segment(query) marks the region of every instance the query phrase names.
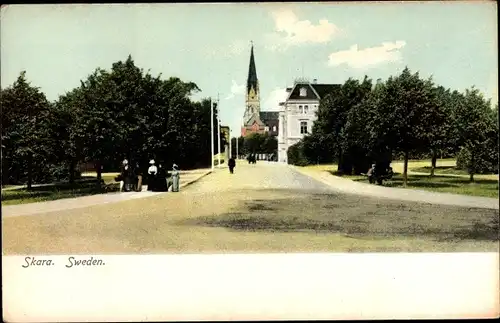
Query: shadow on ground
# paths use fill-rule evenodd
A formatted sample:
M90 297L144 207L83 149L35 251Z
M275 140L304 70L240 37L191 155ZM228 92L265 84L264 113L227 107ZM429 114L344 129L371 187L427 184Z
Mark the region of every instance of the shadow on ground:
M382 201L372 198L362 198L345 195L321 194L313 194L281 199L267 200L263 199L243 202L231 212L213 216L200 217L181 221L177 224L217 227L222 227L237 231L303 232L330 233L340 233L354 238L371 237L387 238L416 237L428 238L439 241L460 240L472 240L495 241L499 240L499 225L498 220L499 214L497 210L466 208L394 201Z

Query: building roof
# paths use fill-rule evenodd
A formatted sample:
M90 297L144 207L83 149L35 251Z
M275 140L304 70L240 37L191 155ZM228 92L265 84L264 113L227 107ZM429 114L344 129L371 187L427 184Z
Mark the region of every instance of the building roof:
M319 84L304 82L297 82L291 91L289 91L289 95L288 100L319 100L323 97L336 89L340 87L340 84ZM306 96L300 96L300 88L307 88Z
M260 119L265 123L266 123L270 120L278 120L279 118L279 112L269 111L261 111L260 114Z
M336 90L337 90L342 86L339 84L311 84L321 98L322 98L326 95Z
M251 126L255 123L256 123L260 126L264 126L265 125L264 121L260 118L260 115L254 114L251 118L246 121L248 122L245 122L245 126L247 127Z
M256 70L255 60L254 56L253 45L252 43L250 59L248 76L247 81L247 94L249 93L251 88L253 87L256 92L258 91L258 80Z

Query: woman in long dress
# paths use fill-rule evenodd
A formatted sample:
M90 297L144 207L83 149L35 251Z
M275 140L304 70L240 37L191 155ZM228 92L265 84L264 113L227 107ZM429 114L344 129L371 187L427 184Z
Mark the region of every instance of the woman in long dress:
M163 192L168 191L167 177L167 173L165 169L162 165L163 164L159 164L158 168L157 177L157 183L154 189L156 191Z
M156 166L155 167L155 162L153 158L150 162L150 166L148 170L148 191L152 191L156 189L157 183L157 176L158 170Z

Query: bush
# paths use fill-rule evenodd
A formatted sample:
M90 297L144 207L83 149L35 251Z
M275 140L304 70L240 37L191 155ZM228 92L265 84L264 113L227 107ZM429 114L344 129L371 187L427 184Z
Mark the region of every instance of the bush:
M50 165L49 170L49 176L48 180L51 182L64 181L68 181L70 178L69 165L65 164L67 163L61 163L63 164L54 165ZM81 178L81 172L77 170L75 170L74 179L78 179Z
M288 162L290 164L298 166L305 166L310 164L310 163L307 159L304 154L304 146L302 141L299 142L289 147L287 152Z

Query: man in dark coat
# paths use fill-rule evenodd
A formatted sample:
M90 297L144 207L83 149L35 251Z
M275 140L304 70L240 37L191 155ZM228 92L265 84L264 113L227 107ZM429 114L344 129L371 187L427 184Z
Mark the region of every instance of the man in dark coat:
M235 166L235 162L234 158L230 158L228 162L228 165L230 173L233 174Z

